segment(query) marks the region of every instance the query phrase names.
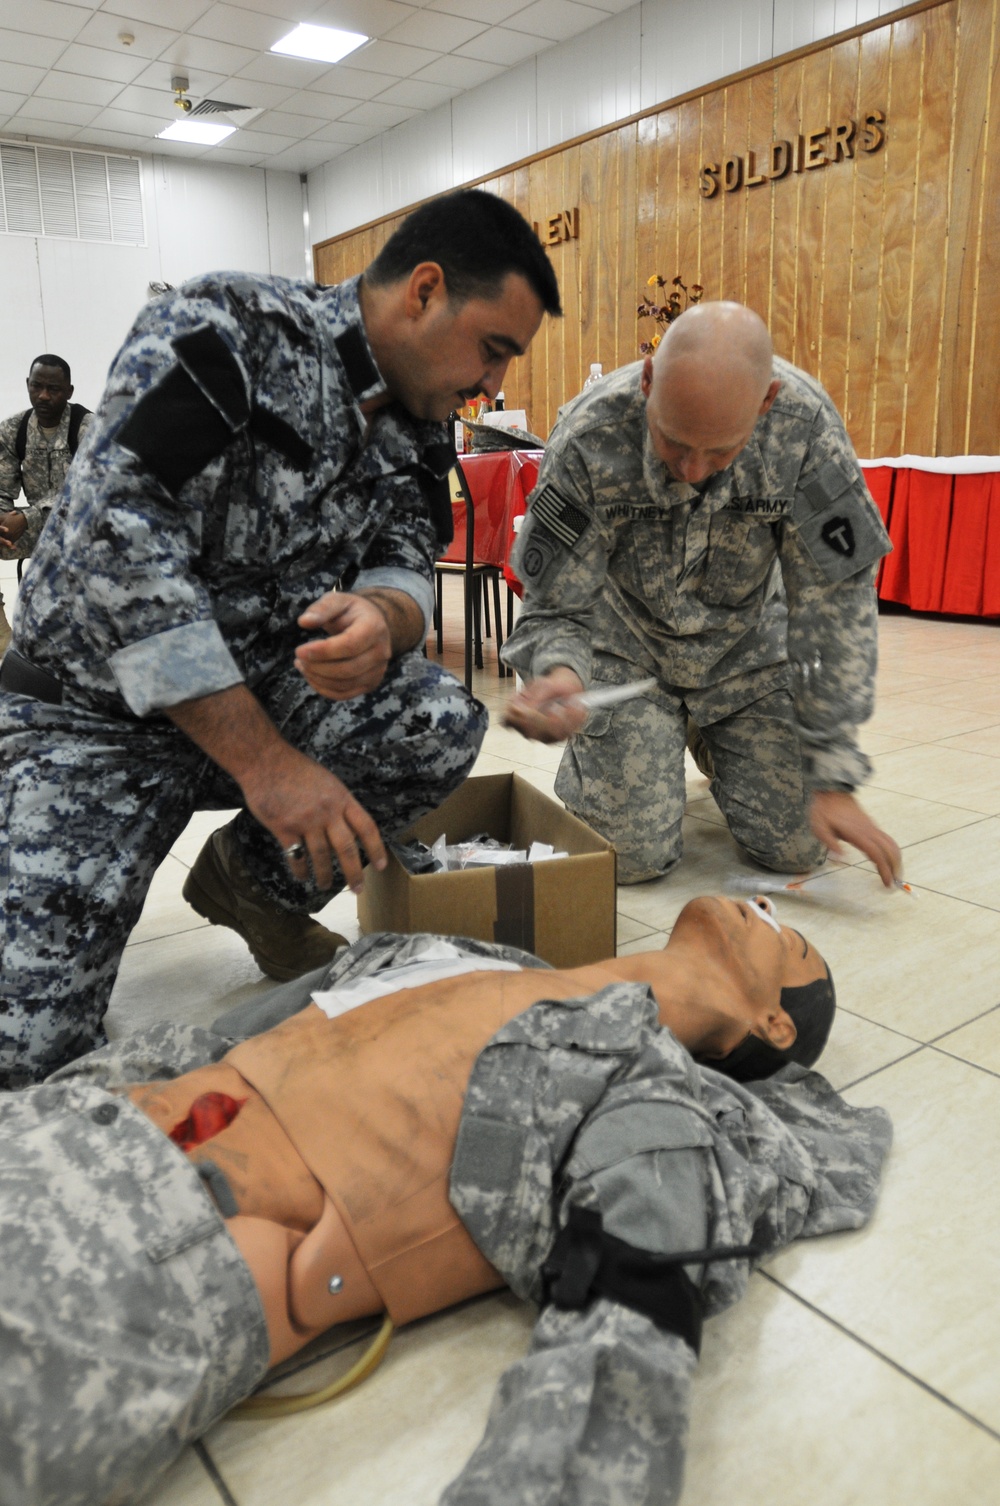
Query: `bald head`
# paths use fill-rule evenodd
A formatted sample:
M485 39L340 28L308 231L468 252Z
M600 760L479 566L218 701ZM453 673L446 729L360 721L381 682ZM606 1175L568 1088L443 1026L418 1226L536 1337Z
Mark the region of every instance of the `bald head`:
M647 417L654 449L675 479L698 483L730 464L747 444L757 420L771 405L780 385L773 377L773 348L767 328L758 315L739 303L710 301L686 310L669 328L653 358L647 357L641 382L647 399Z

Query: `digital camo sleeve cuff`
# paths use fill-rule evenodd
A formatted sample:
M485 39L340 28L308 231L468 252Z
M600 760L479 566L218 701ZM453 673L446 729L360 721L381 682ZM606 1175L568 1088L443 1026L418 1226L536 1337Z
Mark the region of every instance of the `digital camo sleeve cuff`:
M56 496L51 496L43 502L35 504L23 504L16 509L24 513L26 525L13 550L6 557L27 559L32 553L50 514Z
M189 700L216 693L243 682L244 677L214 621L203 620L182 625L125 647L111 656L109 664L119 688L130 710L138 716L146 716Z
M434 588L431 582L416 572L396 567L387 566L360 571L353 585L354 590L381 588L396 590L412 598L423 614L425 635L430 632L434 609Z
M805 734L800 728L803 770L806 786L810 791L825 790L853 790L867 781L872 772L872 765L851 736L846 735L848 729L840 728L838 736L825 739L814 731Z

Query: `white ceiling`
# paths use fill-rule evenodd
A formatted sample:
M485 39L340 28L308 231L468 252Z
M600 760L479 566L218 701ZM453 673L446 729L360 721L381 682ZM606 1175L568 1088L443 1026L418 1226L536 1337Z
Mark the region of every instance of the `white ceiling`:
M403 0L244 0L239 5L197 0L107 0L98 6L61 0L0 0L0 136L142 151L303 172L593 26L636 0ZM265 110L216 149L153 141L160 129L181 117L174 107L170 79L177 72L189 76L191 99L212 98ZM373 40L334 66L270 54L270 46L303 20L363 32ZM130 46L119 41L121 32L134 35Z

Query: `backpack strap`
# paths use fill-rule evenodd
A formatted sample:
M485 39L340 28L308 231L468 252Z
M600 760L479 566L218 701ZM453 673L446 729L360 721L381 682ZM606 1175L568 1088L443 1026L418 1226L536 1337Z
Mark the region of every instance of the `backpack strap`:
M22 414L15 438L15 449L19 463L23 463L26 453L27 429L29 420L33 410L30 408Z
M71 455L75 455L78 447L80 427L84 416L88 415L91 411L80 403L70 403L70 420L68 438L68 443Z

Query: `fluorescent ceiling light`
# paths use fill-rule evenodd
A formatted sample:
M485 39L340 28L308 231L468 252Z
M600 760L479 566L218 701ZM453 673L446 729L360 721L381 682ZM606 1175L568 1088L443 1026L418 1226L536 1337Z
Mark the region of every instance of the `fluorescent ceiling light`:
M331 63L337 62L369 40L366 35L329 27L302 23L270 48L271 52Z
M230 124L218 124L201 121L182 120L174 122L157 134L157 138L207 146L213 146L218 144L236 131L236 127Z

